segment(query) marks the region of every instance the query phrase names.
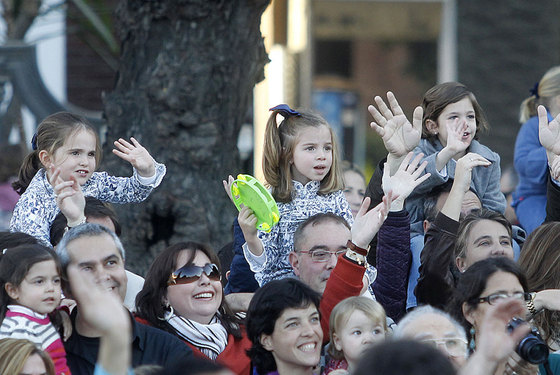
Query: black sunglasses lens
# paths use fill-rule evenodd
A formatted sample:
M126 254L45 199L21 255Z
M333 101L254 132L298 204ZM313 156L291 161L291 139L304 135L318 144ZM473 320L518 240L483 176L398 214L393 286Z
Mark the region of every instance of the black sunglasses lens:
M204 266L204 271L208 278L215 281L220 281L221 279L221 275L218 268L216 264L208 264Z
M221 280L221 276L217 266L214 264L207 264L202 267L194 265L185 266L174 272L176 283L184 284L193 282L198 280L201 276L203 272L206 274L209 279L218 281Z

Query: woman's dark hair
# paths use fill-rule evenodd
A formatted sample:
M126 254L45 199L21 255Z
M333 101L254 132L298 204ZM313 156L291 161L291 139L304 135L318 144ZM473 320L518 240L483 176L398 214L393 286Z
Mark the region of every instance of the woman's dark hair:
M560 289L560 253L557 246L560 242L560 222L548 222L537 227L528 237L523 247L518 263L525 273L528 281L529 291L536 292L548 289ZM560 311L545 310L534 317L534 322L538 325L539 329L545 340L560 340Z
M195 242L178 243L167 248L156 257L152 263L147 273L143 287L136 297L136 314L141 318L145 319L153 326L164 330L176 335L176 331L163 318L167 311L164 300L167 295L168 281L172 272L186 265L191 265L198 251L203 252L210 260L210 262L216 264L220 268L219 258L211 248L203 244ZM240 321L230 309L227 304L224 297L217 311L220 313L220 320L228 332L237 338L241 338ZM184 250L190 251L186 264L177 264L178 255ZM222 285L222 296L224 295Z
M43 149L52 155L58 149L63 146L66 140L71 136L82 130L90 131L95 137L96 141L96 149L95 158L97 167L100 163L102 152L96 129L83 117L78 115L67 112L58 112L47 117L40 123L38 127L32 143L33 149L25 158L19 171L18 180L12 183L12 186L20 195L24 193L32 179L39 169L43 167L39 158L39 154Z
M500 271L513 274L519 281L524 291L528 293L528 286L526 278L520 267L511 259L504 257L491 257L477 262L470 266L465 272L460 275L452 298L447 307L448 312L459 322L463 325L468 336L470 335L469 331L472 326L466 319L463 313L463 304L466 304L468 309L473 310L478 307L478 300L486 287L488 279L495 273Z
M247 312L246 325L247 334L252 343L252 347L247 352L259 374L264 374L277 370L275 361L271 353L262 346L261 341L262 334L270 335L273 333L276 321L285 310L291 308L305 308L313 304L319 311L320 295L305 284L298 280L293 278L287 278L280 280L275 280L268 283L256 291L251 301Z
M439 350L426 344L415 340L400 339L396 340L386 340L374 346L365 353L352 375L430 375L434 374L443 375L452 375L456 374L455 368L451 361Z
M458 102L466 97L470 99L475 112L476 128L476 133L474 139L478 139L480 133L488 130L489 126L482 110L473 93L466 88L463 84L456 82L446 82L435 86L428 90L424 95L422 105L424 111L422 123L422 138L426 138L432 141L436 139L437 135L430 133L425 122L429 120L436 122L439 116L448 105Z
M59 276L61 273L61 268L57 257L53 250L44 246L37 244L31 244L29 245L22 245L11 248L7 248L3 254L0 254L0 281L2 289L0 293L0 321L3 320L7 311L7 306L13 302L7 293L5 287L8 282L14 286L19 286L22 282L33 265L43 261L54 260Z

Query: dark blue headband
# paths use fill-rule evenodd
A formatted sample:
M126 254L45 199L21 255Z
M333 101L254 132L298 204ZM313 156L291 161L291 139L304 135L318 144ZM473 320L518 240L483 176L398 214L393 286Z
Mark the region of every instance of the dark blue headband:
M293 116L300 116L302 115L298 112L292 109L286 104L281 104L276 106L269 109L271 111L276 111L281 114L284 118L287 118Z
M540 95L539 97L538 90L539 82L537 82L533 85L535 86L530 90L531 95L533 95L537 98L535 99L539 99Z
M33 150L37 150L37 134L36 132L33 136L31 143L32 148Z

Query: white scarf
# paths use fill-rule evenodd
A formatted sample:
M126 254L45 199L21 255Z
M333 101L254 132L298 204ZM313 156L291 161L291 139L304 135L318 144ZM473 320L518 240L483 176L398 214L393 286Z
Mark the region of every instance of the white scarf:
M196 347L211 360L215 360L218 355L224 350L227 345L228 338L228 334L225 328L221 323L216 314L209 324L201 324L174 314L172 311L168 311L164 318L176 331L179 336Z

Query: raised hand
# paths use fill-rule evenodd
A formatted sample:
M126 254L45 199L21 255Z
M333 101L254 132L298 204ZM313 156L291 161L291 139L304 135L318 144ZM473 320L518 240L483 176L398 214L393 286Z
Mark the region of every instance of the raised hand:
M152 177L155 173L155 165L154 160L148 151L133 137L131 137L131 143L121 138L114 142L115 148L113 153L124 160L128 161L138 172L141 177Z
M554 119L549 123L548 121L547 112L545 106L539 105L537 109L538 113L539 125L539 140L543 147L550 153L556 155L560 155L560 114Z
M231 191L231 187L235 180L234 180L233 176L229 175L227 181L225 180L222 181L224 189L231 201L233 202L233 199Z
M60 175L60 168L50 167L51 176L49 181L53 187L57 205L66 218L67 220L68 226L72 227L83 221L85 217L84 213L85 203L85 198L79 184L72 175L70 181L64 181Z
M387 163L384 168L382 180L382 186L385 196L392 192L394 200L391 204L391 210L401 210L404 204L404 200L409 196L416 187L430 177L430 172L420 176L425 169L428 161L424 161L420 166L419 164L424 155L421 153L412 159L413 153L409 152L400 165L396 173L391 177Z
M446 123L447 134L446 145L447 148L452 151L453 155L455 155L465 151L469 147L471 142L470 137L467 141L463 137L464 132L469 128L466 122L461 122L458 120L456 120L452 123Z
M480 155L475 153L469 153L457 160L455 171L454 185L456 184L461 187L463 192L467 192L470 188L471 183L472 179L472 171L474 167L480 167L478 166L488 167L492 163Z
M392 192L390 192L386 195L384 195L382 202L370 210L367 210L370 204L370 198L366 196L357 214L351 229L352 241L356 246L363 248L367 248L369 244L385 220L386 218L390 203L392 202L393 196Z
M423 112L422 107L416 107L413 114L413 122L411 124L404 114L400 106L392 92L388 92L387 97L390 109L379 95L374 98L376 104L379 109L372 105L368 105L368 109L374 120L370 125L375 132L381 137L388 152L396 157L403 157L417 146L420 140L422 131L422 120Z

